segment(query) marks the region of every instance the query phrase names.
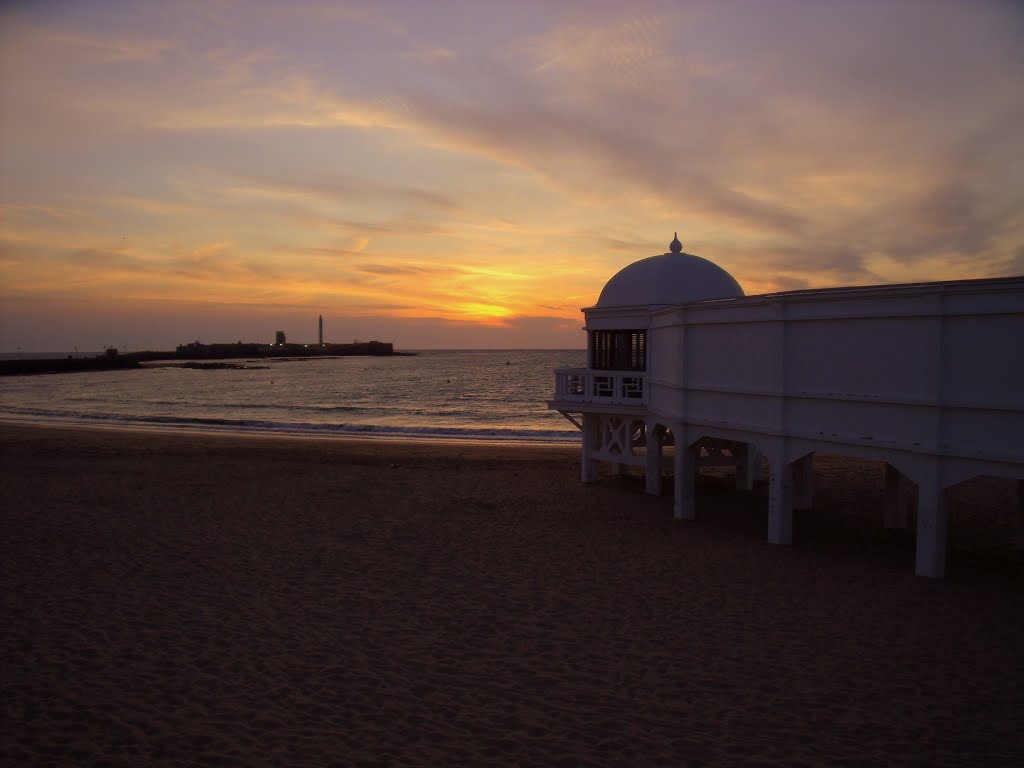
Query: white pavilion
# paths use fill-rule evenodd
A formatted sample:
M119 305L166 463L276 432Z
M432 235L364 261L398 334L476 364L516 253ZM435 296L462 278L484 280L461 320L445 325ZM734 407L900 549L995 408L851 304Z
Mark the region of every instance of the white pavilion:
M663 472L674 472L674 516L693 519L698 465L734 464L738 488L750 490L765 456L769 466L768 541L791 544L793 511L812 508L813 454L821 452L886 462L886 526L906 526L910 483L917 484L916 573L937 578L944 576L949 487L981 474L1018 480L1018 545L1024 545L1024 277L812 290L746 296L731 274L704 258L684 253L677 236L667 253L642 259L622 269L607 282L595 306L583 309L588 337L588 368L555 370L556 392L548 403L582 430L582 482L594 482L597 461L609 462L613 474L626 464L644 468L647 493L660 495Z

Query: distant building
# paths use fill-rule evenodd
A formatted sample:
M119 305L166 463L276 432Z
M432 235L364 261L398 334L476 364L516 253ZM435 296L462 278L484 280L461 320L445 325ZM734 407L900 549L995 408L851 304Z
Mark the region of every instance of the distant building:
M322 346L324 342L323 339L323 318L321 314L319 317L319 339L318 343Z
M813 455L820 452L885 462L885 526L906 527L911 484L917 484L916 572L933 578L944 575L951 486L980 474L1019 481L1018 542L1024 542L1024 357L1019 352L1024 333L1024 277L805 290L747 297L728 272L701 257L685 254L675 237L668 253L643 259L623 268L607 282L595 306L583 309L588 337L588 367L556 369L556 391L549 404L582 430L581 481L594 482L598 460L608 463L613 474L630 465L645 469L647 493L660 495L664 469L674 470L675 517L695 517L695 476L699 466L732 464L739 488L751 490L765 456L769 465L767 538L774 544L791 543L794 511L812 509Z
M286 344L286 335L284 331L278 330L275 335L275 345L280 345L282 346Z

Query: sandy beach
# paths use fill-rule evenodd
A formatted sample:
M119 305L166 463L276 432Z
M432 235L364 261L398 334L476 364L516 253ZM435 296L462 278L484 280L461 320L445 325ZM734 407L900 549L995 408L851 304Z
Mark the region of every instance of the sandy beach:
M670 482L662 498L644 496L639 475L580 485L577 449L170 434L3 425L0 429L2 703L2 765L404 766L409 765L639 766L722 765L1024 765L1024 573L1005 513L1014 500L1012 483L976 480L956 490L947 580L934 581L913 576L913 533L881 530L881 465L817 459L815 510L797 517L792 548L766 544L766 492L735 493L727 476L700 478L696 522L673 520Z

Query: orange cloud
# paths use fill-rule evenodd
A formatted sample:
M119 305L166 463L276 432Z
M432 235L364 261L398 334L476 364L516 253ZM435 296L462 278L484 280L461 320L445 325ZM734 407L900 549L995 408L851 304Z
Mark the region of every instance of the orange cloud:
M784 5L765 13L714 3L672 7L640 0L626 7L567 6L554 15L524 9L469 36L477 6L412 5L400 14L387 6L258 5L239 17L223 6L195 3L186 14L143 5L121 18L100 2L89 15L24 7L0 11L0 67L19 76L0 80L0 289L5 300L46 302L89 294L106 303L137 301L241 307L334 307L352 317L475 323L505 332L525 317L578 323L578 307L592 305L605 281L628 262L663 251L677 229L687 249L725 265L750 292L813 286L993 275L1020 269L1024 105L1013 19L997 5L825 5L799 10ZM461 25L434 23L458 12Z

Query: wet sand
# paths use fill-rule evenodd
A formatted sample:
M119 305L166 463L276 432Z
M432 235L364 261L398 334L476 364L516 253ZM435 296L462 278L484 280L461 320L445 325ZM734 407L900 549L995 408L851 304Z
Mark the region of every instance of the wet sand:
M670 482L661 498L644 496L639 475L581 486L575 449L160 434L0 425L2 760L3 765L556 765L1024 765L1024 570L1011 545L1012 483L979 480L956 489L948 578L937 582L913 576L913 533L881 530L882 473L878 464L818 458L814 511L796 518L793 548L767 545L765 488L737 494L726 476L698 479L698 520L673 521Z

